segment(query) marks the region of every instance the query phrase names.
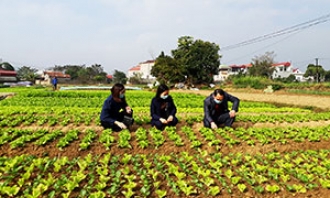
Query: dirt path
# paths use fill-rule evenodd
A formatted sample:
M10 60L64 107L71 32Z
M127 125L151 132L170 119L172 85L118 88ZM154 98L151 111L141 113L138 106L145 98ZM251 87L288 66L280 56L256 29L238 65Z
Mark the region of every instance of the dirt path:
M311 106L319 108L325 110L330 110L330 96L322 96L302 95L285 93L277 92L266 94L261 92L251 91L246 91L246 92L234 90L224 90L226 91L230 94L231 94L237 97L241 100L246 101L254 101L267 102L283 104L295 106L303 106L307 107ZM213 92L209 90L171 90L171 92L186 92L199 94L207 96L211 94Z

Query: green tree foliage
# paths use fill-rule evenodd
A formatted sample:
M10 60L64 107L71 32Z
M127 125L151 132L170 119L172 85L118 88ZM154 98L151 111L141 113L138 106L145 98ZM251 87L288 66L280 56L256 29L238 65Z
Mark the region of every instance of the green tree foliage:
M68 66L64 66L64 68L65 74L69 74L72 80L78 79L79 76L78 75L79 70L82 70L80 69L85 68L85 66L71 65L66 65Z
M248 73L250 76L257 76L271 78L272 75L275 69L275 68L271 66L274 64L274 59L275 55L274 52L267 52L263 55L257 56L256 57L252 59L252 66L253 67L249 68Z
M9 63L7 62L4 62L0 63L0 69L11 71L15 71L14 67Z
M20 80L25 80L34 82L36 77L37 77L37 76L36 72L39 70L26 66L24 66L20 68L17 71L17 78Z
M178 67L183 67L185 71L187 78L187 84L192 84L213 83L213 75L217 74L219 69L220 61L220 57L219 53L220 48L217 44L201 40L194 40L193 37L187 36L183 36L178 39L178 48L172 51L172 55L177 62Z
M273 79L276 81L285 83L289 83L296 82L296 78L295 75L291 74L287 77L285 78L279 78Z
M329 82L330 82L330 70L328 71L326 71L324 77L324 81Z
M142 84L143 83L142 74L140 73L134 73L132 77L129 78L129 82L132 84Z
M325 77L326 72L321 65L317 65L317 66L313 64L309 64L307 67L307 69L304 75L304 77L309 77L309 76L313 77L314 81L316 82L320 82L321 79Z
M157 81L161 83L166 83L164 84L172 83L183 82L185 79L185 68L181 65L179 65L175 59L170 56L165 55L164 52L160 52L162 53L156 58L155 64L152 68L151 71L151 75L156 76Z
M127 80L128 80L125 73L121 71L115 70L114 74L113 75L113 82L115 83L119 83L126 84Z
M99 64L95 64L88 67L84 65L70 65L60 66L56 66L49 69L56 71L60 71L66 74L69 74L72 80L78 80L83 83L106 82L106 77L107 73L103 71L103 67Z

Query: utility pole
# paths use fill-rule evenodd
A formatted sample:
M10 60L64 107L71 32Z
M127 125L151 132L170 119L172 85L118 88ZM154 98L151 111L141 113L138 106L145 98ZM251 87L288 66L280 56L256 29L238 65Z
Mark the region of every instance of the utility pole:
M316 62L316 82L319 83L319 75L318 62L318 58L315 58Z

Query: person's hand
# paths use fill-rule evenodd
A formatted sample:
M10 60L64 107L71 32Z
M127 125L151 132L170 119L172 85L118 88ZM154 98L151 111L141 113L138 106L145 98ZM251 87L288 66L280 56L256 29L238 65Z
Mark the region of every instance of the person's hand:
M167 122L169 122L173 121L173 116L171 115L167 118Z
M163 118L160 118L160 120L163 124L167 124L167 120Z
M236 111L235 110L231 110L229 113L230 117L231 118L235 117L236 113Z
M117 121L116 120L115 124L122 129L126 129L127 127L124 123Z
M218 128L216 124L213 122L211 122L211 129L217 129Z
M126 112L129 114L131 114L132 110L131 107L127 106L126 108Z

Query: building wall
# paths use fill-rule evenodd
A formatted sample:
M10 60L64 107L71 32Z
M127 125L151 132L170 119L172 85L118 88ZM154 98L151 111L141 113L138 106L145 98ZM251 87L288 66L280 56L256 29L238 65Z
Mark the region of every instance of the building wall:
M292 73L293 75L293 70L291 66L276 66L274 71L272 75L272 78L286 78L290 76Z
M151 75L151 70L154 65L154 62L150 62L152 63L143 63L139 66L142 66L140 67L140 71L142 74L142 78L145 79L154 79L155 77Z

